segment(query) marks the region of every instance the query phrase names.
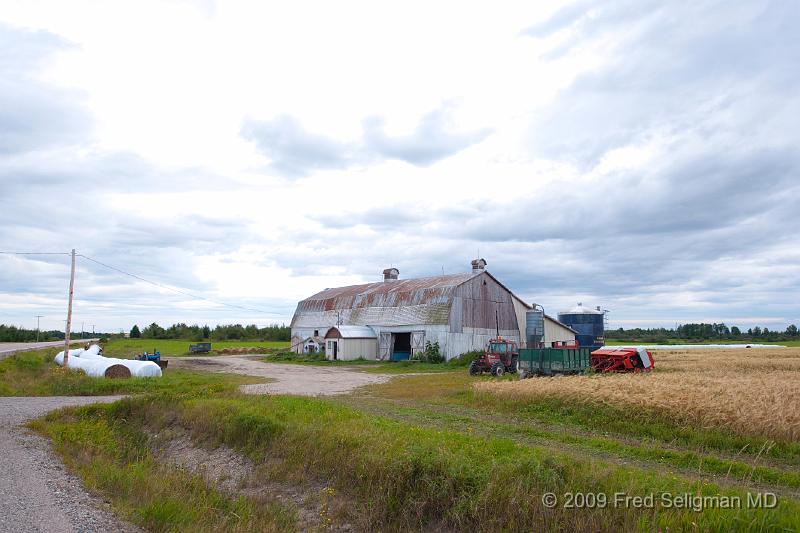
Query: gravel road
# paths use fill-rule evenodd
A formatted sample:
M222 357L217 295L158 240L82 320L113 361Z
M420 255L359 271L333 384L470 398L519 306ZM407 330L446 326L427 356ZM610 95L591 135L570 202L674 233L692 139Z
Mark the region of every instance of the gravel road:
M0 343L0 359L11 355L14 353L27 351L50 347L64 347L64 341L47 341L45 342L10 343L8 342L4 342ZM97 339L74 339L69 343L72 345L92 341L96 341Z
M240 374L274 379L277 381L263 384L243 385L241 391L251 394L293 394L311 396L343 394L361 386L385 382L393 377L389 375L368 373L349 368L273 363L266 363L256 359L239 356L216 356L212 357L190 357L172 358L169 363L171 367L220 372Z
M61 462L54 454L47 440L20 426L29 420L39 417L52 410L65 406L115 401L118 397L0 397L0 532L67 532L112 531L135 532L140 530L114 516L103 500L88 494L78 479L67 472Z

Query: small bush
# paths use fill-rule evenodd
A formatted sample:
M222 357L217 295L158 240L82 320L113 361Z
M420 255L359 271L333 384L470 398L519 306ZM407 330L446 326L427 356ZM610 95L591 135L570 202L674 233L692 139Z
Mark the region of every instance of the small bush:
M457 366L467 366L474 360L483 355L484 351L482 350L475 350L473 351L465 352L447 362L448 365Z
M428 341L425 346L425 350L421 353L413 357L413 359L423 362L437 364L445 362L445 357L441 353L440 346L438 341L432 343Z

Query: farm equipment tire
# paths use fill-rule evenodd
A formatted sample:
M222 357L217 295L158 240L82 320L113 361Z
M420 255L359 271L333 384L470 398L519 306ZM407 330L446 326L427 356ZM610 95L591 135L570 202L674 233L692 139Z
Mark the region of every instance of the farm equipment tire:
M518 368L518 361L515 357L512 361L510 366L506 368L506 371L513 374L517 372Z
M492 365L491 370L491 374L494 376L500 377L504 375L505 371L505 366L501 361L497 361Z
M482 373L482 369L480 363L477 361L473 361L470 365L469 370L469 374L473 376L478 375Z

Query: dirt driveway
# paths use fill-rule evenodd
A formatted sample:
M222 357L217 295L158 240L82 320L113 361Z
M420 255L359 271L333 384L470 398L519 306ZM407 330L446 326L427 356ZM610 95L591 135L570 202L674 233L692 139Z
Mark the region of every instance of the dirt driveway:
M367 373L348 368L274 363L266 363L253 358L240 356L208 356L204 357L191 357L171 358L170 367L217 372L232 373L260 377L271 378L277 381L262 384L244 385L240 389L247 394L293 394L310 396L344 394L365 385L387 382L393 376L382 374Z

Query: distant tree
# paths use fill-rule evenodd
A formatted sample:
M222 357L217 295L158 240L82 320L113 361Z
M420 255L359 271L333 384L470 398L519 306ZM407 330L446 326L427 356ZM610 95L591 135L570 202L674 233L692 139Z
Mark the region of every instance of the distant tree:
M790 336L797 336L798 334L798 328L796 325L792 324L793 325L789 325L786 329L786 334Z
M166 331L156 323L153 323L146 327L145 327L141 334L142 338L157 339L161 339L166 338Z
M141 333L138 327L138 325L134 325L130 331L129 337L132 338L141 338Z
M761 336L762 331L760 327L756 326L752 331L752 335L756 337Z
M211 330L208 325L204 325L202 328L202 336L204 339L208 339L211 333Z
M730 332L731 330L731 335L735 337L741 336L741 332L739 328L736 326L732 326Z

